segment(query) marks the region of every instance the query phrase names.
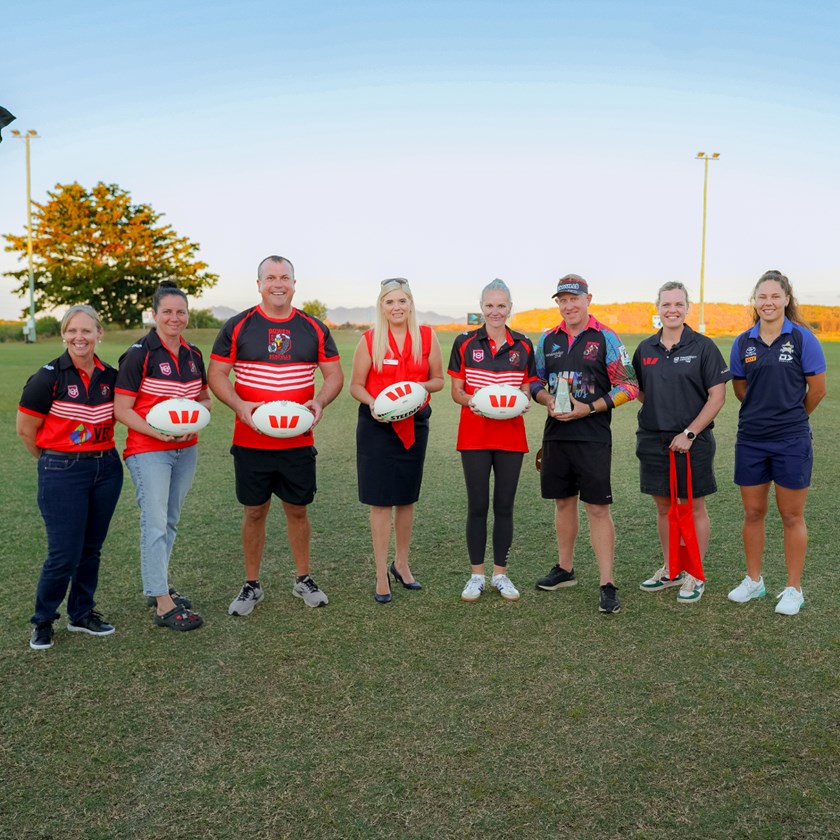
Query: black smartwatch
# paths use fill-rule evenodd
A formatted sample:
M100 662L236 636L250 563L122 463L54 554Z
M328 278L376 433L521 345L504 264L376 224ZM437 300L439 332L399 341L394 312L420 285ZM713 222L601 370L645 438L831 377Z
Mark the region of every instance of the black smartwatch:
M595 407L594 402L589 404L589 412L590 416L595 414L597 413Z

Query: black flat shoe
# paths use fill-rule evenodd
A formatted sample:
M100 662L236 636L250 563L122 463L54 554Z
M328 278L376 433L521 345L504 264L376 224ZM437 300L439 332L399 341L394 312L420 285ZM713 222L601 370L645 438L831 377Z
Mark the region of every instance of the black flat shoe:
M391 602L392 598L392 594L390 592L385 594L380 594L374 590L374 597L375 601L379 603L384 604Z
M390 572L394 578L395 582L400 584L405 588L411 590L418 590L422 589L422 585L416 580L410 583L406 583L396 569L393 562L390 566Z

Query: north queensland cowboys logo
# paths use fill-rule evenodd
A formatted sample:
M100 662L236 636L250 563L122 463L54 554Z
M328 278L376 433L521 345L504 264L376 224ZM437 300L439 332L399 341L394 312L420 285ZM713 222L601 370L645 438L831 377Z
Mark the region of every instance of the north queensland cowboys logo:
M779 361L785 362L792 361L793 357L794 347L792 342L788 341L782 345L780 349Z

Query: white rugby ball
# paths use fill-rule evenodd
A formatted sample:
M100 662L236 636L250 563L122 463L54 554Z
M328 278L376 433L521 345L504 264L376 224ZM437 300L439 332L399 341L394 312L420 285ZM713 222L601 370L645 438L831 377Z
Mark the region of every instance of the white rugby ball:
M292 401L278 400L261 405L253 412L252 417L254 424L263 434L277 438L289 438L298 436L305 433L311 429L315 418L313 413L301 404Z
M424 387L418 383L409 381L401 381L386 387L378 394L374 402L373 409L376 415L388 422L394 422L414 415L426 402L428 398L428 393Z
M167 435L180 436L191 433L197 433L207 426L211 418L210 412L205 406L194 400L182 398L174 398L163 401L152 406L145 418L148 424L157 431Z
M472 397L472 403L481 414L489 418L501 420L514 418L522 414L528 406L530 400L523 391L510 385L499 384L484 387L476 391Z

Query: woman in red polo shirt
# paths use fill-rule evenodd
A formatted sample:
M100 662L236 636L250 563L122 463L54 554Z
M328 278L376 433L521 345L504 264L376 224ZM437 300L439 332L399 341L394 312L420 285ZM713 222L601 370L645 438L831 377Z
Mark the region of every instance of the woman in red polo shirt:
M193 604L169 585L168 568L183 502L192 484L197 462L197 435L172 436L156 431L144 419L153 405L168 399L183 398L197 400L210 410L211 404L201 350L181 337L190 320L186 294L171 281L163 281L154 294L152 308L155 326L143 339L131 346L121 358L116 387L115 417L129 428L124 456L135 487L137 502L140 508L141 566L144 593L155 610L153 620L156 625L187 632L201 626L204 619L190 609Z
M529 383L536 380L533 345L525 335L510 330L506 324L513 308L509 290L503 280L495 279L482 290L480 302L485 324L477 330L459 335L453 346L449 366L452 399L462 407L456 448L461 454L467 493L466 539L472 573L462 593L462 600L470 602L478 599L485 587L484 567L490 494L490 472L494 473L493 511L494 521L492 541L494 561L491 585L507 600L518 600L520 594L507 575L508 557L513 538L513 507L523 458L528 449L523 416L501 421L480 415L472 405L472 395L480 388L492 384L503 384L519 387L530 398Z
M61 321L61 335L67 352L43 366L25 383L16 419L16 429L28 451L38 459L38 503L47 530L48 552L38 583L30 648L47 649L53 646L53 623L59 616L57 609L67 594L68 630L99 636L111 635L115 630L94 608L102 547L121 491L124 471L115 450L113 405L116 371L97 357L94 349L104 333L97 312L88 305L72 305Z
M412 417L392 423L383 422L373 411L374 398L388 385L401 381L419 382L429 393L440 391L444 383L440 345L430 327L418 326L412 293L406 279L396 278L382 281L374 327L363 335L354 353L350 393L360 403L357 427L357 460L359 500L370 507L370 520L376 575L375 600L380 603L391 602L387 560L392 527L395 535L395 559L389 567L395 581L410 590L420 589L409 568L409 552L415 504L419 497L431 410L428 404Z

